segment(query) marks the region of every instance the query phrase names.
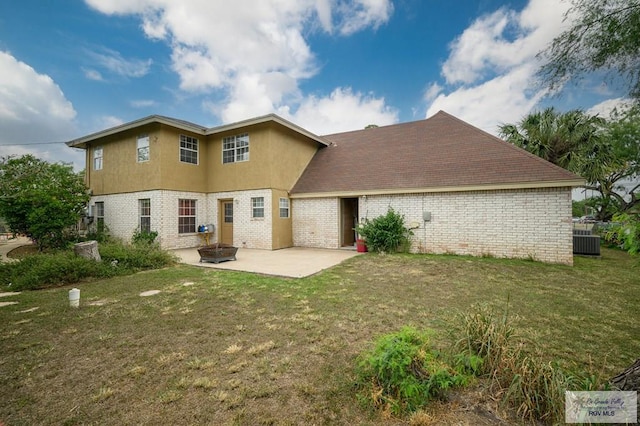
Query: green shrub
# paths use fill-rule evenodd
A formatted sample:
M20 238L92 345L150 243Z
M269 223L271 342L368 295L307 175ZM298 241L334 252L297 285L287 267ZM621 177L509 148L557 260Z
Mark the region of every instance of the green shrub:
M616 244L631 254L640 254L640 214L619 214L612 217L616 224L605 232L605 241Z
M404 217L392 209L394 208L389 208L388 212L384 215L373 219L372 221L367 220L360 224L357 229L358 234L365 238L368 250L376 252L395 252L401 249L408 251L410 241L409 238L414 234L405 225Z
M100 245L99 250L103 261L109 263L116 263L119 267L123 267L133 269L157 269L171 264L175 262L174 256L170 253L161 249L158 245L149 245L142 244L134 245L126 245L119 243L112 242Z
M150 245L154 244L159 232L154 231L143 231L138 228L135 231L132 237L132 244L137 245Z
M399 332L380 337L372 350L360 356L357 370L358 384L361 389L360 398L377 408L396 414L413 412L427 404L429 400L442 397L448 388L466 384L470 376L451 366L443 355L432 347L427 333L422 333L411 327L405 327Z
M77 256L72 251L62 251L54 253L40 254L25 257L20 261L3 264L1 270L2 284L9 287L12 291L18 291L32 289L38 289L63 285L78 282L89 277L106 277L115 275L117 271L107 265Z
M110 243L98 246L103 262L98 262L78 256L70 250L48 253L42 253L26 257L19 261L0 264L0 284L14 291L52 287L75 283L88 278L104 278L113 276L130 274L138 270L159 268L172 264L175 260L171 254L162 250L157 246L144 246L124 245L117 243Z
M89 241L94 240L100 243L107 243L112 241L113 239L111 236L110 231L107 225L102 222L100 222L90 228L90 230L84 238L84 241Z

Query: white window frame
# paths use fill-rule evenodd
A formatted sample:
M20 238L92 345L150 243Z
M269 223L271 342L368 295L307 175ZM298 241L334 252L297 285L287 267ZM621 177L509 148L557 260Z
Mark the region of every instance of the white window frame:
M279 198L279 217L282 218L286 218L284 219L290 218L290 202L289 198ZM285 213L284 215L282 214Z
M252 218L257 219L263 219L265 214L265 208L264 197L252 197L251 199L252 213Z
M139 215L139 227L141 232L151 232L151 200L148 198L144 199L138 199Z
M103 166L103 148L102 146L98 146L93 149L93 165L94 171L97 171L102 170Z
M249 133L245 133L239 135L231 136L223 138L222 149L222 163L226 164L249 161L250 143Z
M150 152L149 137L146 133L138 136L137 141L137 148L136 152L137 154L136 158L138 163L145 162L149 161L150 157Z
M104 205L105 205L104 201L98 201L100 202L95 202L94 207L95 216L96 224L96 230L99 232L103 232L105 228L104 217Z
M178 234L188 234L197 232L196 231L197 200L193 199L178 199ZM189 223L188 224L182 223L181 219L193 219L193 224ZM185 202L189 202L190 205L186 207ZM184 209L188 209L190 211L186 213ZM186 226L190 226L187 230Z
M179 141L179 161L183 163L190 164L198 165L199 161L199 157L198 148L199 142L197 138L188 135L180 134ZM195 153L195 162L189 160Z

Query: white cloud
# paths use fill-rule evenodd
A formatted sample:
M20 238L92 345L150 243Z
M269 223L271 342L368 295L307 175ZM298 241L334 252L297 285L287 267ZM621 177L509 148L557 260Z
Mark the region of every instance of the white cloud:
M312 96L305 99L295 113L291 114L285 107L277 112L288 119L317 134L328 134L346 131L361 129L370 124L375 124L380 126L398 123L398 112L385 105L384 98L376 98L372 96L366 96L360 93L354 93L348 88L337 88L327 97L316 98Z
M143 99L139 99L141 100L134 100L130 101L130 105L135 108L146 108L153 107L157 105L157 102L153 100Z
M632 101L628 98L621 97L619 98L608 99L593 106L585 112L590 115L598 115L603 118L607 119L611 117L611 114L615 108L620 112L626 110L632 106Z
M344 35L349 35L359 31L367 27L377 28L389 20L393 12L393 4L386 0L356 0L354 1L346 1L338 4L337 9L340 13L340 33Z
M83 156L68 148L64 144L26 145L35 143L64 141L75 133L74 120L76 113L72 105L65 97L58 85L47 75L39 73L27 64L18 60L9 53L0 51L0 75L12 77L0 79L0 150L0 156L19 155L30 153L48 161L71 161L81 165Z
M428 102L431 102L442 92L443 88L442 86L435 82L432 82L425 91L424 95L424 99Z
M484 130L495 135L500 124L517 122L537 104L544 94L541 90L532 92L525 90L533 71L531 65L524 65L502 76L487 81L481 84L466 88L461 88L450 93L438 95L432 103L427 112L427 117L432 115L439 111L443 110Z
M233 2L222 0L184 0L177 2L166 0L84 0L94 9L107 14L133 14L140 17L142 30L148 38L165 41L172 49L172 69L178 74L182 90L197 94L211 94L216 100L208 99L203 104L205 108L228 122L275 111L286 110L293 104L304 106L304 98L300 95L299 82L315 75L318 71L314 55L305 37L317 30L344 35L349 35L368 28L377 28L389 20L393 11L392 0L264 0L260 1L240 0ZM335 98L333 94L325 99L325 103ZM315 97L306 102L319 102Z
M447 84L434 99L427 111L427 117L442 109L495 134L499 124L518 121L525 115L547 94L546 90L536 87L535 74L540 64L535 55L545 48L568 24L562 18L570 4L556 0L530 0L526 7L520 12L503 8L477 19L457 38L450 45L451 52L442 68L442 75ZM427 103L432 99L425 95Z
M451 53L443 66L442 73L448 83L460 83L469 84L533 61L537 53L544 49L553 38L564 28L563 17L569 5L555 0L530 0L526 8L520 13L503 8L493 13L480 17L451 44Z
M104 80L100 72L96 70L92 69L82 68L82 70L86 78L90 80L99 81L104 81Z
M108 128L110 128L118 126L126 122L122 119L118 117L109 115L105 115L107 116L102 116L98 118L98 124L97 128L100 130Z
M128 59L124 58L119 52L104 47L97 51L92 51L88 52L90 58L95 61L95 65L100 66L114 74L126 77L138 78L148 74L153 61L150 59L143 60L134 58ZM101 78L102 78L101 74L96 71L93 71Z

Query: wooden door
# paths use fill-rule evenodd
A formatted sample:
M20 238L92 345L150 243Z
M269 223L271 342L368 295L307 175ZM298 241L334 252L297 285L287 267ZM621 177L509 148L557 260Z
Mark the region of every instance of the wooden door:
M350 199L341 199L341 227L342 231L341 240L341 246L351 246L355 245L355 231L354 229L357 223L358 211L358 199L348 198Z
M233 245L233 211L234 205L233 200L221 200L219 208L220 213L219 224L219 237L218 242Z

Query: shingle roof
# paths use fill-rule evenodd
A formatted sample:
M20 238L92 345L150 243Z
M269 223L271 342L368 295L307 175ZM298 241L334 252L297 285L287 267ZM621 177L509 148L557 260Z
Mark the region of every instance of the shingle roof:
M419 190L468 190L485 187L527 187L576 186L582 183L582 178L441 111L428 119L419 121L329 135L322 138L333 144L318 151L292 190L293 196L329 193L354 194L408 192Z

